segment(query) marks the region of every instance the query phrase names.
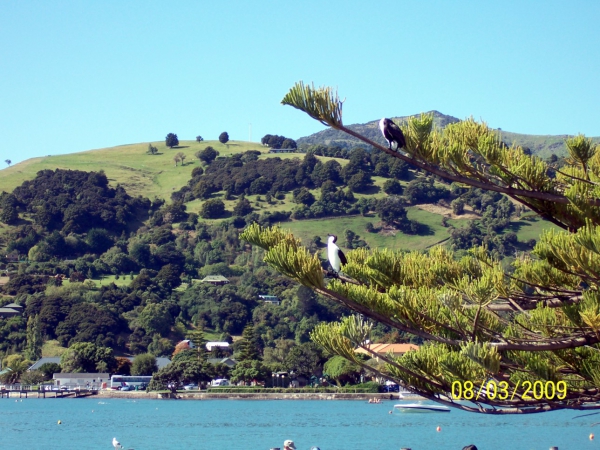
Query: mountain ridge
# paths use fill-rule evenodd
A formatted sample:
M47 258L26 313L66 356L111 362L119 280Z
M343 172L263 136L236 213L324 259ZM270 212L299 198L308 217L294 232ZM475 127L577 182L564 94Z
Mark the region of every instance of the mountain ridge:
M575 135L539 135L515 133L497 128L503 142L510 146L514 144L530 149L532 153L542 158L546 158L554 154L558 156L566 156L568 152L564 140ZM363 142L338 130L328 128L311 135L299 138L297 142L299 147L303 148L313 145L339 146L343 148L352 148L356 146L367 147ZM382 145L386 145L378 127L379 119L361 124L351 124L348 128ZM459 122L458 118L444 114L436 110L431 110L424 114L434 113L434 127L443 128L449 124ZM400 123L419 114L392 117L395 121ZM592 137L593 142L600 143L600 137Z

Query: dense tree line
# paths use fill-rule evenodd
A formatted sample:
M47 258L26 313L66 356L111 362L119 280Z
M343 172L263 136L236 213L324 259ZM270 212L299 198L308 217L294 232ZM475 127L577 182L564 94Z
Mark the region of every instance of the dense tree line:
M4 209L12 207L30 215L34 223L46 230L58 230L64 233L81 233L96 227L100 227L117 232L125 230L141 210L147 210L150 206L150 201L140 198L131 198L122 187L112 188L108 186L108 179L104 173L57 169L40 171L33 180L24 181L22 185L14 189L12 193L2 195L1 205Z
M295 140L283 136L267 134L261 140L262 145L264 145L274 149L297 149L297 144Z

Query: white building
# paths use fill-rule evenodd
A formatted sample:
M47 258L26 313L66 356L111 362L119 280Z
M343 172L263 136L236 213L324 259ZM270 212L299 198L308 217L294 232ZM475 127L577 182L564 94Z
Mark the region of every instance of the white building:
M206 344L206 348L208 352L212 351L212 349L216 347L224 349L229 349L230 344L227 342L207 342Z
M56 373L52 375L55 387L66 386L70 388L80 387L83 388L101 388L103 383L107 383L110 382L110 375L107 373Z

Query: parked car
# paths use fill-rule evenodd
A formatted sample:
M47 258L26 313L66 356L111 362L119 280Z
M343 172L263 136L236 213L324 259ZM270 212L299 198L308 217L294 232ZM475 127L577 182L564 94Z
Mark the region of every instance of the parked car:
M229 386L229 381L226 379L215 379L211 381L211 385L214 386Z
M125 385L120 388L121 391L131 391L135 389L133 386Z
M184 390L198 390L198 385L193 383L184 386Z

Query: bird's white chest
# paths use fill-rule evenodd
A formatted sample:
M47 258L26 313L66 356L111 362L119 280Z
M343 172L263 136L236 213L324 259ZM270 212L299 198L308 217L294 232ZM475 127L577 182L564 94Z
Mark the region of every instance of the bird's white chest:
M328 249L328 258L331 265L333 269L337 272L340 272L341 262L339 255L339 248L337 245L333 244L329 244Z

